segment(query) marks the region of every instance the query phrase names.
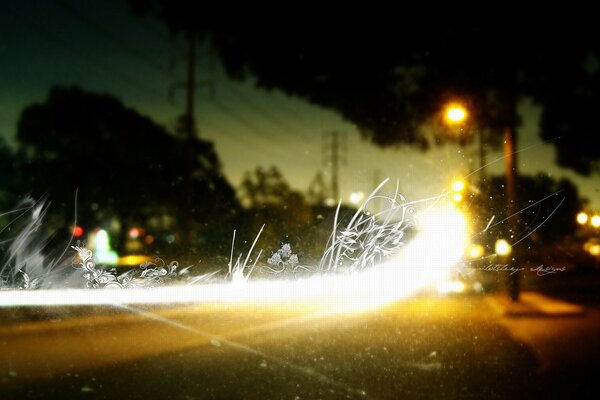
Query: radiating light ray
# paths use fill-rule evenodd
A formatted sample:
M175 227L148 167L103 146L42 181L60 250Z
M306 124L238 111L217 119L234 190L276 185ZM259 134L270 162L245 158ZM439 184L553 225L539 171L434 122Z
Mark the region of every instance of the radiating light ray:
M492 223L495 218L495 215L493 215L488 222L485 228L484 228L482 232L486 232L490 227Z

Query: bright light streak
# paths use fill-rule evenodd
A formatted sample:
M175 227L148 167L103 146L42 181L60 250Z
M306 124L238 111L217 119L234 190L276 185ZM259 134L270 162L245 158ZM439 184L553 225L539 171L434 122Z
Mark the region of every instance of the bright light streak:
M456 293L461 293L465 291L466 287L466 285L461 281L448 281L444 282L440 282L436 287L436 289L439 293L443 294Z
M431 212L419 217L421 233L391 260L359 273L347 275L317 276L305 279L291 280L264 280L248 281L242 285L227 283L204 284L191 286L176 286L147 289L117 290L110 289L94 290L85 289L67 290L40 290L24 291L20 290L0 291L0 306L129 304L209 302L240 303L298 303L322 306L333 312L346 312L366 310L382 306L411 295L423 288L447 280L453 267L461 260L467 241L467 226L464 215L452 208Z

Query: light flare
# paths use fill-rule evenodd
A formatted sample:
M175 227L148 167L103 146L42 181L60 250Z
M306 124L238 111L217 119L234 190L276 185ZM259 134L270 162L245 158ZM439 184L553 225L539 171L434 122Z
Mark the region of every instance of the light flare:
M417 237L388 260L371 268L349 274L318 275L303 279L248 280L242 284L229 282L181 286L168 286L145 289L104 289L96 290L84 289L14 290L0 291L0 306L39 306L141 304L214 303L266 303L292 306L299 303L321 307L332 313L362 311L379 307L409 296L430 285L446 281L452 270L461 259L467 244L467 224L463 214L450 207L442 210L428 212L420 217L420 232Z

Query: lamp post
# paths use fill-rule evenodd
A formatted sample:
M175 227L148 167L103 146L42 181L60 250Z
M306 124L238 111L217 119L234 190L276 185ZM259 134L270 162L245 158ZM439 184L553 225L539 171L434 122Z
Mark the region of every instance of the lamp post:
M449 103L445 109L444 118L447 125L452 126L462 126L469 117L469 113L465 107L459 103ZM482 130L475 128L475 136L477 134L479 155L479 179L481 185L483 183L485 176L485 156L484 139Z
M507 203L507 214L511 217L508 223L507 237L511 237L518 229L519 222L516 213L517 202L516 185L517 173L516 150L516 139L515 120L513 116L507 123L503 131L503 149L505 164L505 174L506 178L505 191L505 195ZM468 117L468 112L466 108L459 103L451 103L446 106L444 116L445 120L448 125L455 125L462 124ZM520 273L515 273L508 276L507 284L510 298L514 301L518 301L520 289ZM484 140L481 129L476 129L479 141L479 150L480 166L479 173L480 185L484 184L484 176L485 157ZM600 228L600 218L599 216L597 222Z

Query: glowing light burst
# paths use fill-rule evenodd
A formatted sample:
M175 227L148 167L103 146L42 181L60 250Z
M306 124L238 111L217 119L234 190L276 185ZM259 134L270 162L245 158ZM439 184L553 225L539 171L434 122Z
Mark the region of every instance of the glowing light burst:
M97 290L81 289L11 290L0 291L0 306L71 305L178 303L263 303L292 305L300 303L324 308L329 312L346 312L359 311L379 307L409 296L427 286L446 281L453 268L461 259L467 244L467 226L464 215L450 207L428 212L418 217L419 221L417 237L386 261L369 268L346 274L322 274L303 279L240 280L234 278L232 282L207 283L185 286L168 286L144 289L101 289ZM231 272L235 274L235 265Z

